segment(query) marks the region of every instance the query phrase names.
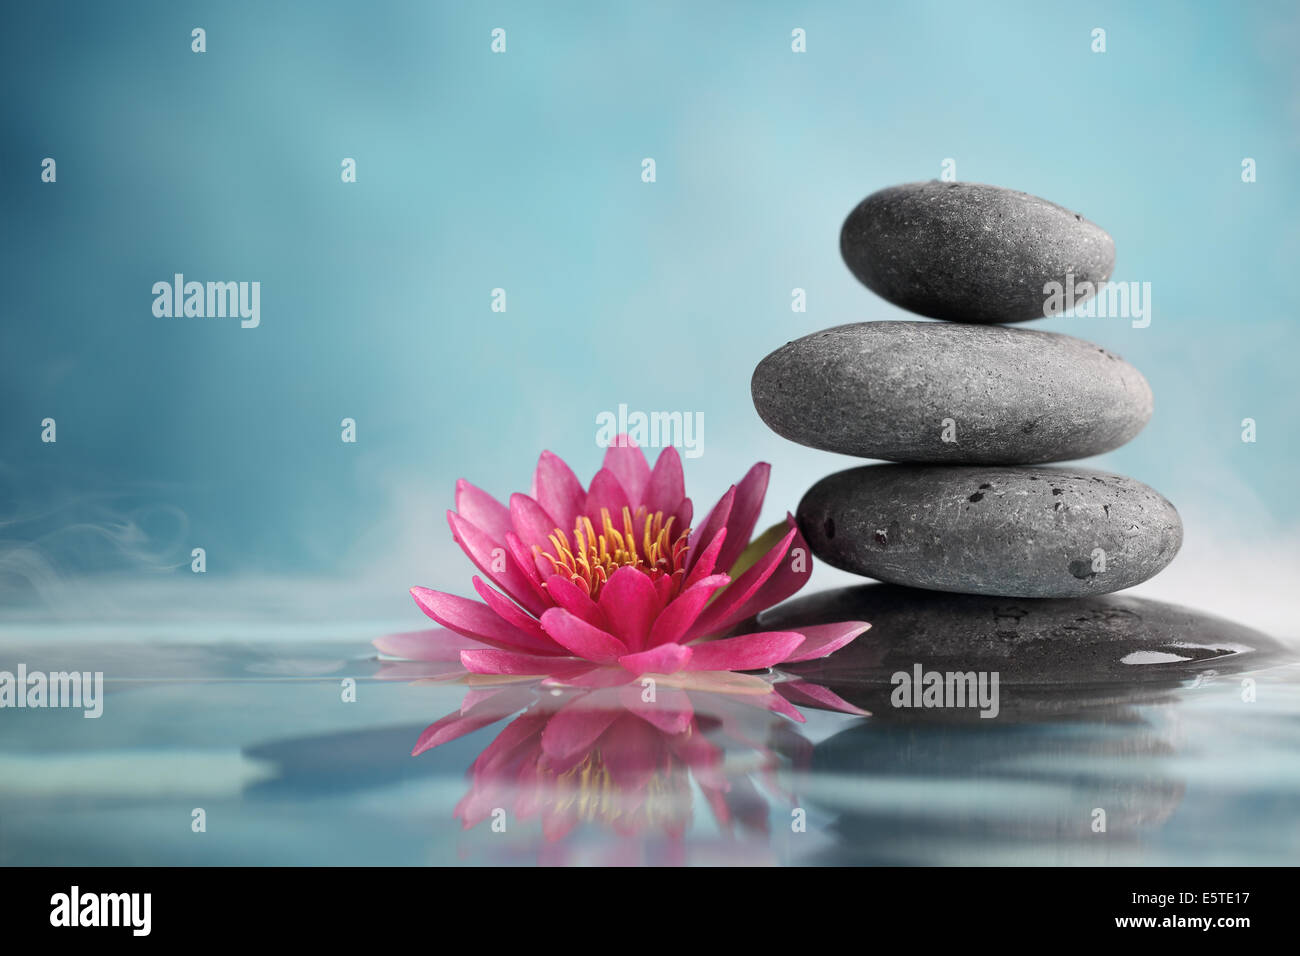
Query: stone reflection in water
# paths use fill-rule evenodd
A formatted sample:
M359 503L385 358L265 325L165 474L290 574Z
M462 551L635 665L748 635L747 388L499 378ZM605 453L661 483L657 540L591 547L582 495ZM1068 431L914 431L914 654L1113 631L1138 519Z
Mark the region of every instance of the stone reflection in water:
M1118 706L1111 716L1121 722L1102 728L1095 724L900 725L865 721L816 746L807 791L810 804L828 815L837 843L809 862L871 864L1074 862L1123 862L1145 834L1161 826L1181 804L1187 784L1164 768L1177 751L1177 721L1137 719L1135 712Z
M951 594L875 584L833 590L792 601L763 615L762 626L777 628L837 619L846 613L873 622L868 636L831 658L791 667L874 715L817 745L808 778L809 801L832 818L839 843L820 861L846 863L980 862L994 852L1003 863L1052 847L1053 862L1113 860L1168 818L1184 796L1185 782L1166 770L1177 751L1177 711L1171 705L1190 681L1262 667L1281 660L1282 646L1266 634L1186 608L1120 594L1076 599L1030 600ZM999 674L1000 709L995 719L981 718L975 707L894 707L895 673L912 671L919 664L925 671ZM1105 839L1098 838L1098 811L1104 812Z

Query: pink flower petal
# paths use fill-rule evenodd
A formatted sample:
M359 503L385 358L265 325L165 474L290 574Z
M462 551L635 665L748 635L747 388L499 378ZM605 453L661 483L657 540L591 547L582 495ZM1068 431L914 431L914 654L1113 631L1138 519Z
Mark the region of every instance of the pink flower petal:
M653 583L645 573L630 566L624 566L615 570L601 590L597 604L609 625L609 632L621 640L631 652L636 652L645 648L651 626L662 608L659 596Z
M802 703L824 709L860 716L870 716L870 712L862 709L846 701L824 686L801 680L783 681L775 685L778 693L795 703Z
M725 756L725 750L709 740L707 735L698 733L683 737L679 737L669 742L674 755L690 768L697 777L707 781L707 785L725 789L727 783L726 774L721 771Z
M553 573L546 581L546 588L555 605L567 610L592 626L605 631L610 631L609 623L600 607L590 598L585 590L567 578Z
M674 531L679 535L688 531L691 529L691 521L693 513L693 505L691 499L685 497L675 512Z
M651 473L645 490L644 503L649 513L662 512L666 515L675 514L685 499L685 482L680 456L675 448L670 446L662 450ZM685 531L685 526L677 528L678 532Z
M490 701L507 693L519 685L502 685L477 687L467 690L461 702L460 711L462 715L468 716L486 706ZM533 702L530 694L523 699L525 703Z
M447 516L454 538L478 569L504 591L534 615L539 615L548 607L533 579L522 570L504 543L495 541L479 528L453 512L448 512Z
M825 657L856 639L860 635L870 628L870 624L858 621L836 623L810 626L800 628L806 640L796 648L795 653L780 663L791 663Z
M586 754L605 731L623 712L616 707L592 707L580 696L564 707L549 720L542 734L542 749L549 756L559 761Z
M526 706L531 698L531 694L512 688L507 688L480 699L474 707L453 712L426 728L419 737L412 751L413 756L496 722Z
M416 756L428 750L494 723L503 717L492 715L481 715L469 718L462 716L459 710L445 716L427 727L417 740L411 752L411 756Z
M618 659L618 663L626 670L637 676L647 673L651 673L668 675L684 669L692 661L693 649L679 644L662 644L649 650L623 656Z
M473 586L486 605L495 613L509 624L531 635L544 645L552 643L542 630L538 621L519 608L515 603L485 583L482 579L476 575L471 578Z
M770 474L770 465L761 462L754 465L738 484L727 522L727 542L717 560L717 567L724 572L730 570L750 541L762 507Z
M382 653L412 661L435 662L459 661L460 650L469 649L484 649L486 644L441 627L387 635L374 639L371 643Z
M628 653L628 648L618 639L604 630L592 626L564 608L552 608L544 613L541 618L542 627L551 638L579 658L598 663L613 663Z
M696 559L683 583L683 591L712 573L717 565L717 557L727 537L727 528L723 527L716 533Z
M722 633L731 625L745 618L746 605L784 560L798 529L792 529L782 540L731 584L699 617L688 633L690 639Z
M471 770L477 779L500 780L511 765L516 764L522 755L534 750L540 746L540 736L550 715L546 713L528 710L518 716L502 729L474 761ZM527 690L519 689L516 693L525 694Z
M505 536L506 546L509 554L528 580L533 593L539 595L543 601L545 606L549 606L550 602L541 586L545 576L539 570L536 563L541 557L522 542L518 535L512 531ZM548 574L550 566L547 562Z
M542 676L562 673L580 663L572 658L532 655L497 649L461 651L461 664L472 674Z
M686 709L676 710L669 709L655 710L639 710L632 712L661 732L668 735L673 736L684 733L691 725L695 715L693 710L688 705Z
M560 655L564 652L544 637L539 638L508 623L486 606L468 599L422 587L414 587L409 590L416 602L427 616L457 633L495 647L532 653Z
M466 520L482 530L490 537L499 542L504 540L505 533L511 530L509 510L492 496L463 479L456 482L455 497L456 511Z
M801 724L807 721L804 717L784 696L774 690L766 694L756 695L737 695L733 699L739 704L781 714Z
M642 503L651 475L651 471L644 454L626 434L617 436L612 445L607 447L603 463L603 468L613 473L626 493L633 512Z
M557 573L557 564L541 550L533 550L533 572L540 580L544 582Z
M764 698L760 698L768 710L784 715L799 723L805 723L806 719L798 709L779 693L774 692Z
M693 530L689 540L690 550L687 560L687 571L692 570L701 553L701 545L706 542L711 542L720 530L726 528L736 492L735 486L731 486L711 510L701 526Z
M592 521L598 534L603 525L602 510L608 511L610 518L620 528L622 524L622 509L630 504L627 493L612 471L602 468L594 477L589 488L583 513Z
M621 809L630 814L647 796L647 786L659 770L662 763L663 736L650 726L628 714L623 714L608 731L608 745L601 748L615 790L620 796Z
M557 528L556 521L543 510L542 506L528 496L516 493L510 496L510 513L514 529L523 544L531 550L537 547L549 552L554 550L548 538Z
M812 563L808 546L791 515L787 515L787 527L794 531L794 537L788 546L786 555L777 563L772 573L748 599L744 604L734 610L723 619L713 624L716 633L722 633L734 626L785 600L802 588L812 575Z
M694 718L694 709L688 694L680 689L664 686L656 686L653 701L644 700L645 689L639 683L625 686L618 691L621 706L662 732L671 735L683 733L690 725Z
M569 466L559 457L548 451L542 451L535 473L531 497L568 533L572 531L577 517L582 513L586 498L586 491Z
M681 576L675 573L671 575L664 574L654 581L654 585L661 607L667 605L673 598L673 592L680 590L676 586Z
M678 643L685 637L714 593L729 583L730 579L725 575L711 575L697 582L668 604L655 620L648 639L649 646L654 647L668 643Z
M803 634L791 631L773 631L753 633L725 639L704 642L691 645L693 656L690 663L691 670L718 671L733 671L754 670L771 667L787 659L805 639Z

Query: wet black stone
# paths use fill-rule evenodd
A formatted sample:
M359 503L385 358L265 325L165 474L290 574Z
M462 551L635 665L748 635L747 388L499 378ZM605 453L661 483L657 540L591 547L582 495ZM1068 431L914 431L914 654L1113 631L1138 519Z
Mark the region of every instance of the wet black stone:
M827 686L878 716L889 710L887 698L892 675L920 663L926 671L997 671L1002 688L1004 711L1010 699L1005 688L1012 685L1042 685L1049 704L1060 685L1112 685L1116 683L1180 682L1211 672L1223 674L1266 665L1285 657L1284 645L1259 631L1190 608L1123 594L1069 599L1015 599L943 593L881 584L869 584L821 592L789 601L760 615L759 627L771 630L850 620L869 621L872 629L828 658L782 667L807 679ZM1099 697L1107 700L1112 691L1102 690Z

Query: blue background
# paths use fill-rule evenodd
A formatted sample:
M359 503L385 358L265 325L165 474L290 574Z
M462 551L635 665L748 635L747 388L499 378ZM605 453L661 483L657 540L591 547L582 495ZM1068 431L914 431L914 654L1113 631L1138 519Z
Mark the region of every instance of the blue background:
M843 322L907 317L857 284L838 257L839 224L861 197L888 184L938 177L943 159L955 158L958 178L1020 188L1079 211L1115 236L1118 281L1151 282L1154 320L1143 330L1122 319L1053 319L1034 326L1079 335L1118 352L1144 372L1157 396L1154 420L1131 444L1090 464L1139 477L1183 511L1188 542L1163 587L1266 624L1291 617L1259 608L1289 598L1297 559L1297 261L1300 257L1300 14L1293 3L536 4L136 3L10 6L0 38L5 120L0 159L4 322L0 327L0 601L36 617L121 613L152 619L167 602L202 606L188 551L207 548L209 605L223 580L262 590L267 614L376 612L420 626L404 590L415 583L467 592L469 565L455 554L442 516L462 475L501 497L525 489L542 447L563 455L586 481L599 465L595 415L619 407L704 413L704 456L686 463L698 514L758 458L775 465L764 519L776 522L815 479L852 461L789 444L763 427L748 397L752 366L788 339ZM241 330L237 320L154 318L151 286L178 271L195 280L261 281L261 327ZM110 602L127 585L152 589L148 601ZM58 420L57 445L39 441L44 416ZM357 419L358 443L340 442L341 418ZM357 159L358 183L340 182L342 158ZM207 29L207 53L191 53L190 29ZM1258 443L1241 442L1241 419L1258 420ZM490 52L492 28L507 29L507 53ZM58 183L40 182L45 156L57 159ZM808 312L791 312L792 288L807 289ZM791 53L792 28L807 30L807 53ZM1258 182L1241 182L1242 158L1257 160ZM642 158L657 160L657 183L641 182ZM1107 52L1091 52L1092 28L1107 30ZM508 312L490 311L495 287L507 289Z

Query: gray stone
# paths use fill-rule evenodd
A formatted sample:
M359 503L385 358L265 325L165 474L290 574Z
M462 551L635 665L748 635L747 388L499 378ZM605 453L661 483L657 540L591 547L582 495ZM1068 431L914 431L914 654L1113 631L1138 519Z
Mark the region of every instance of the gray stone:
M891 583L935 590L1014 597L1073 597L1118 591L1144 581L1166 567L1181 546L1182 524L1174 507L1154 490L1131 478L1087 469L1054 467L895 465L865 466L833 474L813 485L798 506L798 524L814 553L833 566Z
M872 628L847 647L824 659L781 667L807 679L839 689L890 683L892 674L922 664L925 670L998 672L1002 684L1071 685L1182 681L1209 670L1222 674L1275 663L1286 652L1278 641L1248 627L1184 607L1123 594L1067 599L1014 599L937 592L880 584L870 584L825 591L791 600L759 616L762 629L788 629L847 620L871 622Z
M1152 394L1142 374L1118 356L1082 339L1043 331L908 321L851 324L818 332L787 344L761 360L754 373L750 387L757 413L776 433L798 443L830 451L893 461L969 463L1035 463L1082 458L1115 449L1133 438L1151 418ZM953 423L945 437L945 419Z
M881 190L864 199L847 218L841 232L841 252L848 267L861 282L892 303L925 316L956 321L987 323L1024 321L1043 317L1048 282L1066 283L1069 274L1076 284L1105 282L1112 273L1115 255L1113 240L1104 230L1073 212L1029 194L990 185L933 181L900 185Z

